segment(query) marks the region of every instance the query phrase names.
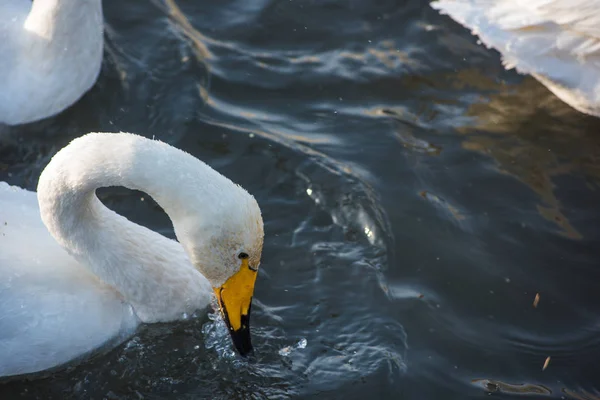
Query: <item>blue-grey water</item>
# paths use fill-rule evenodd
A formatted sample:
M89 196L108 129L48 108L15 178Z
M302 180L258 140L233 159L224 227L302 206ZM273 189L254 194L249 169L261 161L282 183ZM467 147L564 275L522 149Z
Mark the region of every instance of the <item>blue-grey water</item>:
M49 120L12 129L0 144L0 179L33 190L48 159L71 139L90 131L128 131L163 140L200 158L256 195L265 219L265 247L253 305L252 330L257 359L250 363L231 356L231 347L218 318L205 312L186 322L146 326L118 348L36 380L18 380L0 384L0 399L485 399L600 399L600 120L573 111L532 78L503 70L499 54L482 46L469 32L418 0L239 0L217 1L165 0L105 0L106 44L102 74L92 91L67 111ZM172 226L160 208L146 194L113 188L98 193L107 205L136 222L173 238Z

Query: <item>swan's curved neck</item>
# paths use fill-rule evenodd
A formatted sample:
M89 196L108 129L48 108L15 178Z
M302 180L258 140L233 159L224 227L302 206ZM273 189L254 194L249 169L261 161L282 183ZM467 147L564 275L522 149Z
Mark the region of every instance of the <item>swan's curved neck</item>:
M56 154L41 175L38 186L38 198L42 220L52 235L69 253L101 279L115 288L132 304L141 318L146 321L166 320L179 317L175 315L170 316L169 302L175 305L187 302L192 306L199 301L195 296L207 296L200 286L206 286L207 282L192 266L181 245L154 232L131 222L105 207L94 194L99 187L121 186L146 192L156 200L174 222L185 222L191 204L203 204L202 215L218 214L220 205L219 197L222 190L236 190L237 186L202 162L188 154L169 145L130 134L115 134L89 134L79 138Z

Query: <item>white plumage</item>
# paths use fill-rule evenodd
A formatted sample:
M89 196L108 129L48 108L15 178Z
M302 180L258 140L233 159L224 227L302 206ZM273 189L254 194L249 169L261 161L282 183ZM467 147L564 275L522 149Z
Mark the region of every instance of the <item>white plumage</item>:
M99 74L103 53L103 21L101 0L0 0L0 123L8 125L16 125L40 120L59 113L74 103L93 86Z
M583 113L600 116L600 0L439 0L431 3L432 7L449 16L469 29L480 38L485 45L499 51L507 68L515 68L520 73L531 74L562 100Z
M172 321L208 305L214 290L240 269L239 251L248 253L253 265L258 265L262 249L263 223L259 208L254 198L243 189L189 154L161 142L130 134L92 133L76 139L55 155L40 177L37 194L0 182L0 377L40 371L60 365L112 341L116 343L130 335L141 322ZM106 208L95 195L95 189L107 186L123 186L144 191L153 197L171 218L179 243L134 223Z

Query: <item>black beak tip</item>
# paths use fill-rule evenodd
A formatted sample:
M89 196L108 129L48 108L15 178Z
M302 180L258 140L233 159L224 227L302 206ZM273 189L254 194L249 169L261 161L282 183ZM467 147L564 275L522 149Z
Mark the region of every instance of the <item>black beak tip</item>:
M236 347L241 357L246 358L254 353L254 350L251 344L249 347L245 348Z
M241 328L236 331L232 330L230 332L234 346L238 352L242 357L246 357L253 352L253 347L251 343L250 331L247 326Z

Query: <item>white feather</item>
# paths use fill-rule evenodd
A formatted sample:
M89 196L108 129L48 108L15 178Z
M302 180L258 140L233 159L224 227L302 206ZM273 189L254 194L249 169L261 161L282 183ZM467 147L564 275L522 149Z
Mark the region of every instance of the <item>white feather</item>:
M499 51L506 67L514 67L520 73L532 75L547 87L562 100L579 111L600 117L600 0L439 0L431 3L432 7L449 16L469 29L479 37L484 44Z
M254 265L258 266L263 240L263 223L257 203L246 191L189 154L163 143L128 134L92 133L76 139L55 155L40 177L37 196L39 207L34 193L0 182L0 377L40 371L57 366L100 347L110 341L118 341L132 333L140 322L172 321L208 305L212 291L240 269L239 251L248 253ZM145 191L160 204L173 221L179 243L131 222L102 205L95 195L96 188L117 185Z
M94 85L100 71L103 52L103 21L101 0L0 0L0 123L15 125L36 121L59 113L74 103Z

